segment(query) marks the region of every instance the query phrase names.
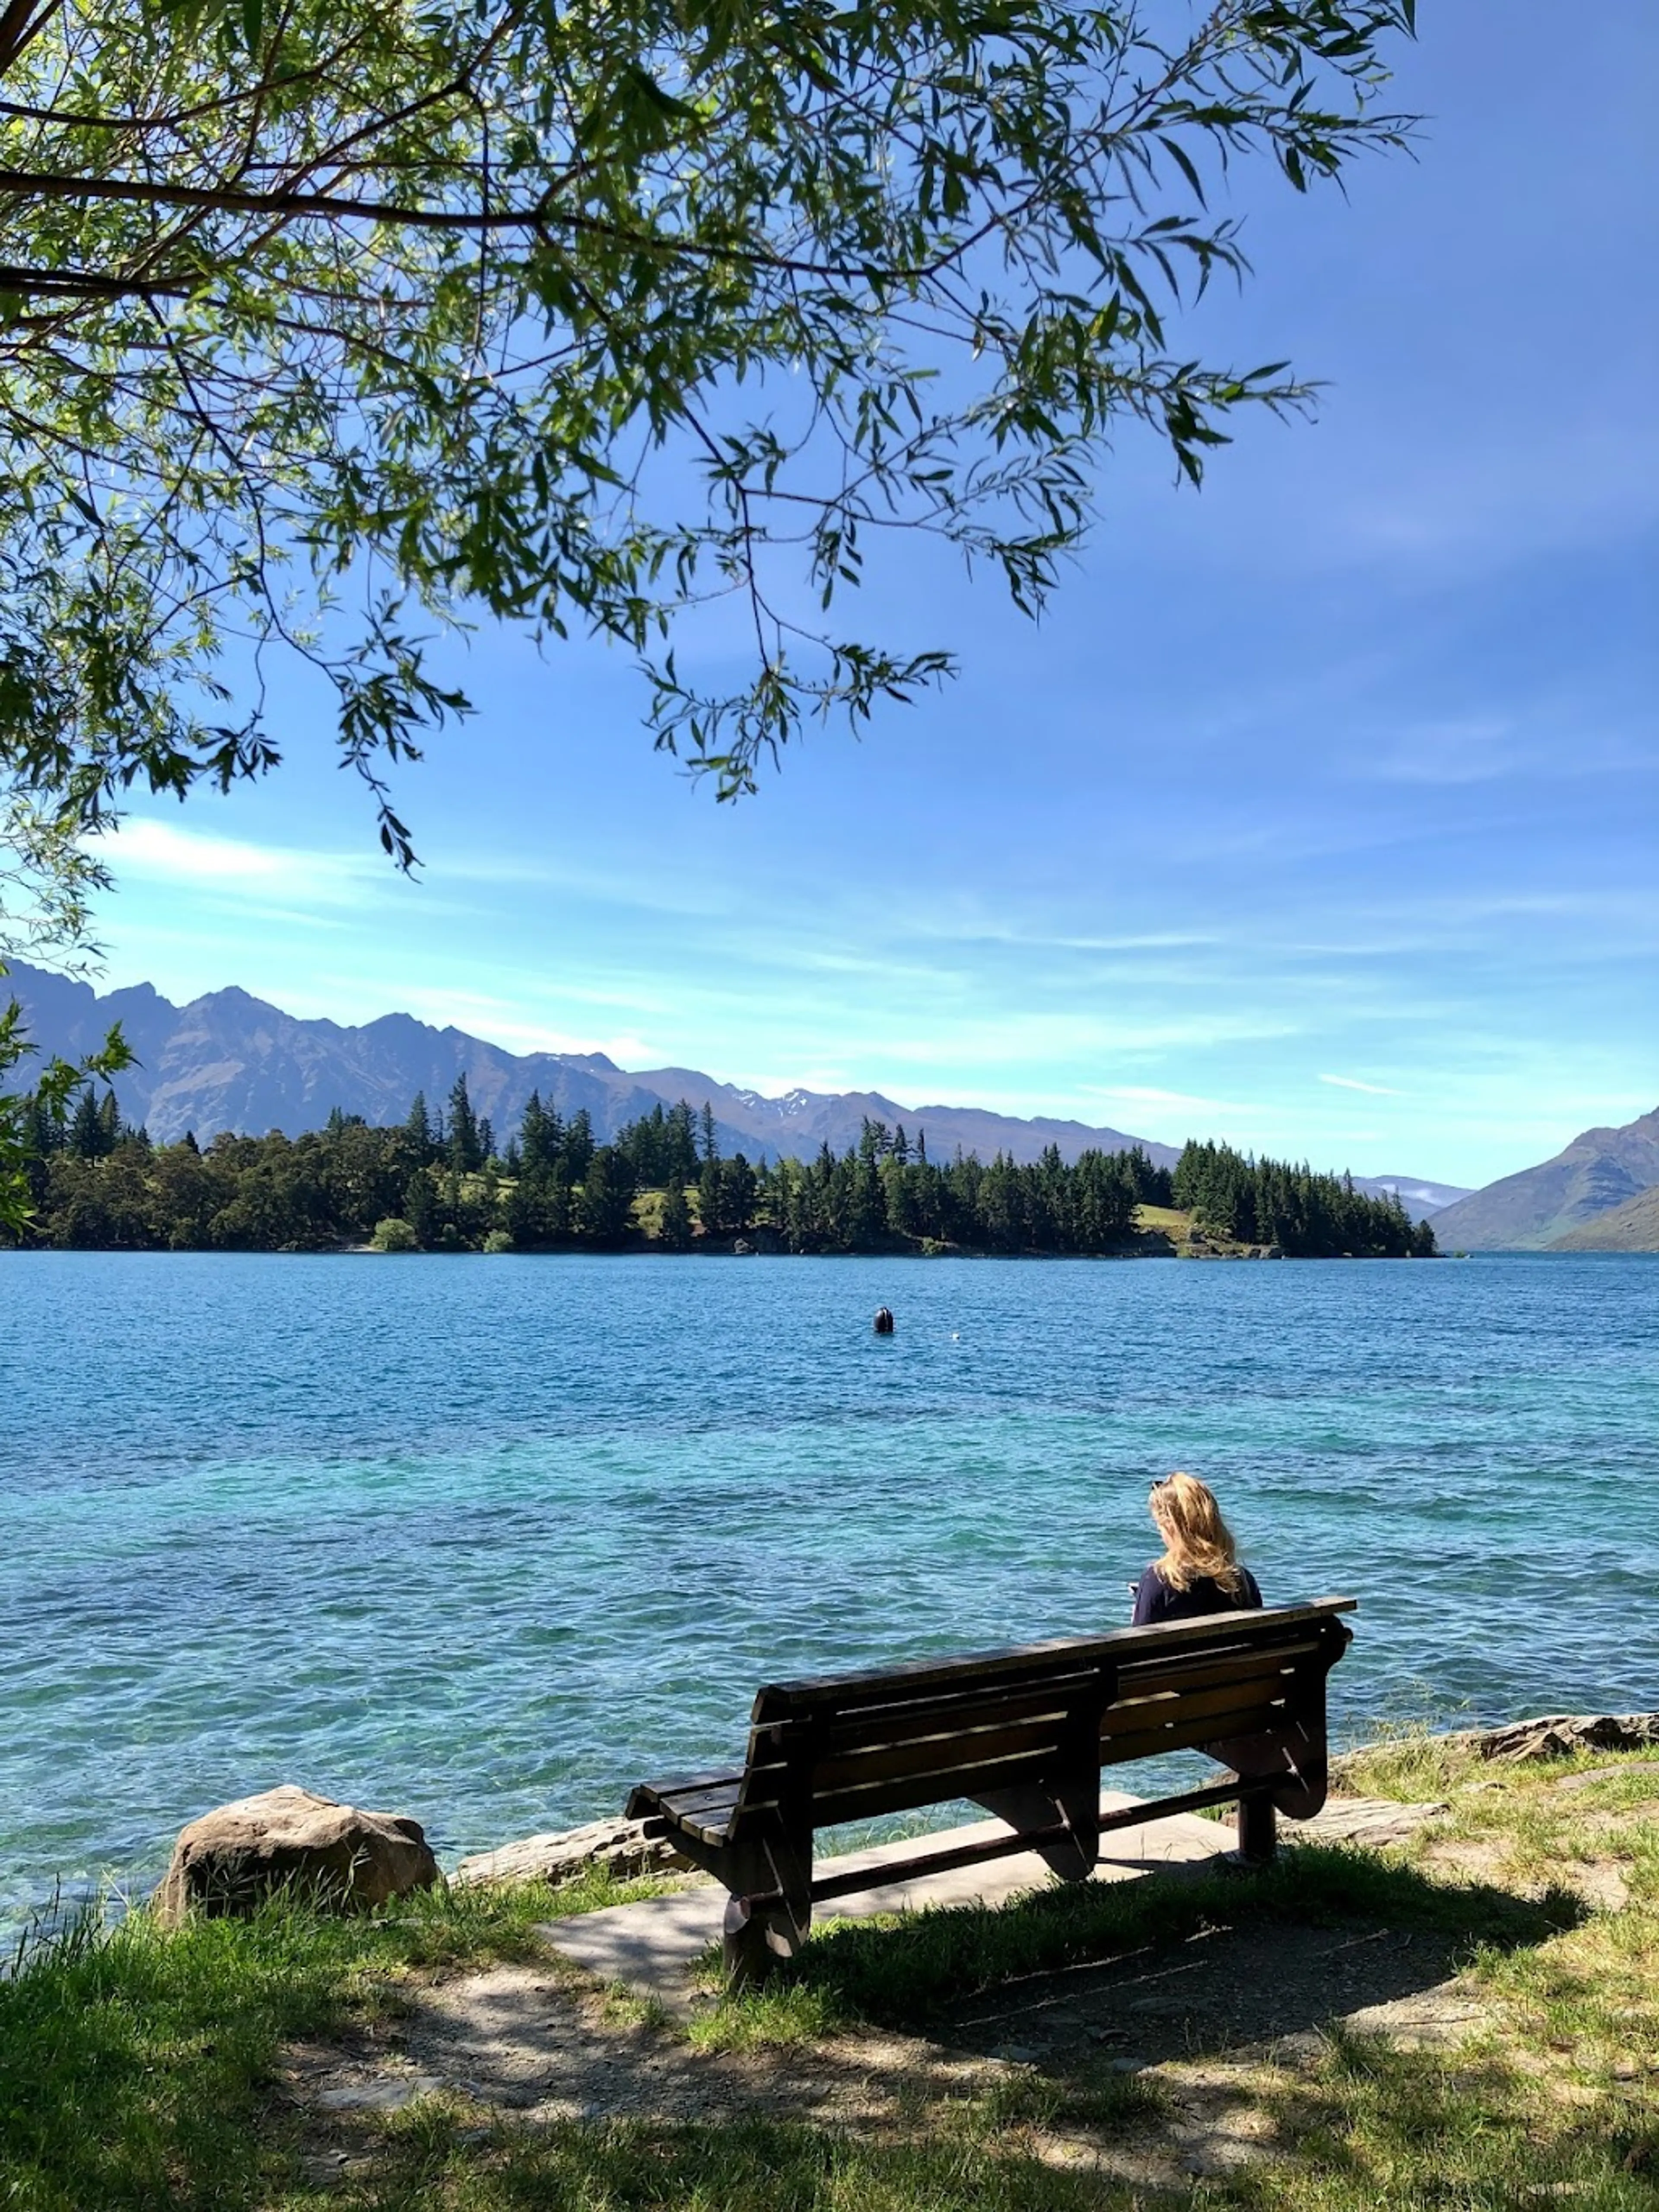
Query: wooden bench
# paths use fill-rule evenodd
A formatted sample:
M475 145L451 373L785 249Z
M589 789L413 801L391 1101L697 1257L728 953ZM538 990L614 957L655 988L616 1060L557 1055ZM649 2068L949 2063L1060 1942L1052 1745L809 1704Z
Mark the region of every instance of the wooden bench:
M1065 1880L1085 1880L1095 1869L1103 1831L1237 1800L1239 1854L1252 1863L1273 1856L1276 1813L1306 1820L1322 1808L1327 1790L1326 1676L1352 1638L1340 1616L1357 1601L1338 1596L1294 1607L1228 1613L968 1657L763 1687L756 1698L743 1770L633 1790L626 1810L720 1881L730 1893L725 1926L726 1971L737 1982L757 1979L805 1940L814 1904L866 1888L1031 1850ZM813 1837L818 1829L965 1799L1007 1823L1006 1836L928 1851L873 1871L813 1879ZM1221 1782L1102 1817L1098 1794L1103 1768L1194 1747L1233 1771Z

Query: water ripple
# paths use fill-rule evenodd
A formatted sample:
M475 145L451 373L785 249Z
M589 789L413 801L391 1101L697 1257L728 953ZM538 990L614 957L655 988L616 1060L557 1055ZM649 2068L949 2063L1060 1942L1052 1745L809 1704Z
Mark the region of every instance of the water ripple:
M1518 1256L1466 1263L1224 1266L590 1259L424 1261L34 1254L0 1258L0 1587L9 1724L0 1734L0 1916L65 1876L155 1869L179 1823L211 1803L285 1780L419 1814L447 1853L614 1809L633 1779L726 1758L760 1680L1113 1625L1152 1545L1143 1508L1148 1476L1184 1463L1213 1478L1271 1597L1357 1589L1360 1640L1335 1681L1344 1729L1413 1705L1496 1719L1528 1710L1659 1705L1655 1492L1659 1474L1659 1260ZM884 1301L900 1316L895 1338L873 1339L868 1316Z

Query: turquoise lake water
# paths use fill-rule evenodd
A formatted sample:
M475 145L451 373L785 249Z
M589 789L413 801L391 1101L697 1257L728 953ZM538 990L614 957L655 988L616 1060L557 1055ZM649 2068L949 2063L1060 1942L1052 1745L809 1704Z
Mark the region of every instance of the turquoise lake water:
M1353 1740L1378 1716L1659 1707L1659 1258L1516 1256L1439 1262L1228 1264L562 1258L428 1259L61 1255L0 1257L0 1915L101 1873L153 1874L185 1818L281 1780L422 1818L442 1857L617 1809L632 1782L717 1764L741 1747L749 1701L761 1680L1117 1626L1153 1545L1144 1505L1150 1477L1182 1465L1213 1481L1270 1602L1340 1591L1360 1596L1355 1648L1332 1680L1337 1731ZM880 1302L896 1310L896 1335L877 1340L868 1321Z

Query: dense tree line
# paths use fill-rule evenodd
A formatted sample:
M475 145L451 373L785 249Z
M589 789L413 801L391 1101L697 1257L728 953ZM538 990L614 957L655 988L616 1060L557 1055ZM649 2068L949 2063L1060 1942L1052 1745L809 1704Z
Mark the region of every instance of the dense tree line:
M379 1127L337 1110L324 1128L291 1139L278 1132L159 1146L123 1122L112 1092L85 1089L67 1116L37 1109L30 1130L31 1243L80 1249L319 1250L371 1243L386 1250L622 1249L646 1239L671 1250L760 1233L793 1252L837 1253L939 1246L1013 1254L1100 1255L1131 1246L1139 1205L1183 1205L1219 1234L1296 1252L1373 1254L1432 1250L1432 1233L1414 1231L1397 1202L1370 1200L1338 1179L1244 1158L1224 1147L1189 1145L1173 1176L1140 1150L1086 1152L1069 1165L1051 1146L1036 1163L928 1158L925 1136L866 1120L856 1146L772 1164L721 1156L712 1109L658 1106L601 1144L585 1110L566 1118L532 1093L516 1133L503 1145L473 1107L464 1075L436 1113L418 1096L402 1123Z
M1299 1256L1433 1256L1437 1247L1429 1223L1413 1224L1396 1193L1381 1200L1355 1190L1350 1178L1315 1173L1306 1166L1245 1157L1224 1145L1188 1143L1172 1176L1174 1204L1193 1212L1199 1224L1226 1238L1271 1246Z
M866 1120L859 1144L838 1158L826 1144L810 1163L787 1159L745 1176L736 1162L719 1164L719 1195L711 1218L706 1196L714 1174L706 1163L698 1196L715 1233L741 1233L742 1198L752 1179L751 1216L774 1228L792 1250L842 1252L881 1248L896 1241L961 1246L1003 1253L1097 1254L1125 1248L1134 1236L1136 1205L1169 1202L1170 1178L1138 1148L1121 1153L1086 1152L1069 1166L1051 1146L1036 1164L1018 1164L1000 1153L988 1164L959 1153L945 1164L928 1160L923 1136L912 1145L903 1129Z

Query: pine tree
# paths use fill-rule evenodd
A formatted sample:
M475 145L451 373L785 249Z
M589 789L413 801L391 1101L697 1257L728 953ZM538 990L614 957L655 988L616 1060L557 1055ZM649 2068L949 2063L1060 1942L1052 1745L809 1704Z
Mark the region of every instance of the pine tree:
M731 1231L740 1234L752 1225L757 1186L755 1172L744 1155L739 1151L732 1160L720 1165L720 1205L724 1226Z
M104 1132L94 1091L89 1086L80 1093L69 1127L68 1148L76 1157L85 1160L102 1157Z
M584 1181L578 1207L580 1224L585 1233L604 1245L621 1243L633 1228L633 1202L636 1190L632 1163L620 1149L608 1146L595 1150Z
M102 1137L101 1150L106 1156L113 1152L128 1133L121 1117L112 1090L106 1089L98 1108L99 1121Z
M550 1170L562 1161L566 1133L562 1119L556 1110L545 1109L538 1091L532 1090L523 1112L520 1143L524 1171Z
M711 1237L724 1234L726 1228L724 1180L719 1158L715 1156L705 1158L699 1175L697 1185L697 1205L698 1217L704 1233Z
M694 1110L684 1098L669 1109L666 1125L665 1175L671 1182L677 1179L683 1184L694 1181L699 1166Z
M430 1164L435 1153L434 1133L423 1091L417 1091L404 1126L416 1165L424 1166Z
M659 1240L667 1249L678 1252L687 1250L692 1243L692 1218L683 1183L677 1178L670 1182L663 1199L659 1216Z
M717 1162L720 1157L714 1115L711 1103L705 1100L702 1110L701 1121L702 1147L702 1158L704 1163Z
M435 1241L439 1225L439 1209L432 1170L423 1164L409 1177L400 1217L410 1224L422 1247L427 1247Z
M594 1139L589 1111L584 1108L577 1110L564 1130L562 1152L562 1165L566 1180L573 1186L585 1181L594 1154Z
M448 1163L455 1174L474 1173L482 1166L483 1158L478 1123L470 1100L465 1071L457 1077L448 1100Z

